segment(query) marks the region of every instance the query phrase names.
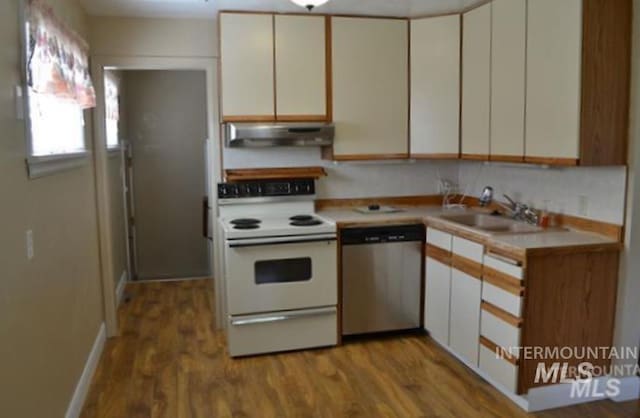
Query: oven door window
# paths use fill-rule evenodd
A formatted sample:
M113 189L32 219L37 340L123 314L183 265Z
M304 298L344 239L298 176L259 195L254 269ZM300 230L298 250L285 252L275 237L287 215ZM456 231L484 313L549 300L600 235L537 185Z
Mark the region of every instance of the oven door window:
M310 257L304 257L302 258L276 259L259 261L255 262L255 280L256 284L286 283L310 281L312 272L312 262Z

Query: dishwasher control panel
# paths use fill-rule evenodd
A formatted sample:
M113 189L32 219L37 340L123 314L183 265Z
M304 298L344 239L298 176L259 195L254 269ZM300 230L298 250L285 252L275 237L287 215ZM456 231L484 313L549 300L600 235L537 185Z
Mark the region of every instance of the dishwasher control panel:
M380 243L408 242L413 241L424 241L425 237L425 227L421 224L399 225L379 226L352 228L346 228L341 231L341 245L373 244Z

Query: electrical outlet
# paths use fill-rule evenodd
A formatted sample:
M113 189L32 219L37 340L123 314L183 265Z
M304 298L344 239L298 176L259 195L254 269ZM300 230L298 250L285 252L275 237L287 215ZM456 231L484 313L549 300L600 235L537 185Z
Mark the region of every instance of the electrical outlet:
M34 250L33 231L31 230L27 230L26 233L26 249L27 259L30 260L34 258Z
M588 205L589 203L588 196L582 195L581 194L578 198L578 209L579 215L583 216L587 216L588 212Z

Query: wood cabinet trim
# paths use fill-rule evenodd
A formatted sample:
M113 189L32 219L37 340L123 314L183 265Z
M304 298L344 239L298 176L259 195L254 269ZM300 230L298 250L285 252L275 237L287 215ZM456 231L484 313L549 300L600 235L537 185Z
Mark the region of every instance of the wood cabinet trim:
M365 161L388 160L394 160L409 159L409 153L399 153L397 154L350 154L334 155L332 160L339 161Z
M544 157L528 156L524 156L524 162L532 164L544 165L565 166L575 166L579 165L579 160L571 158L562 158Z
M332 25L330 16L325 16L325 69L326 73L325 77L326 93L326 119L329 123L333 120L333 72L332 49Z
M490 350L497 355L499 352L502 356L502 359L510 363L515 366L519 365L520 361L509 353L506 349L504 349L485 337L480 335L479 343L483 346Z
M489 161L490 156L487 154L477 154L461 153L460 158L464 160L485 161Z
M452 253L451 258L451 266L456 269L478 280L482 280L482 275L483 269L481 264L462 256Z
M524 295L525 289L520 280L511 277L488 267L483 265L483 280L512 294L520 297Z
M517 328L521 328L523 323L523 319L515 316L492 304L483 300L481 303L481 309L490 313L505 322L512 326Z
M489 156L489 160L492 161L498 162L519 163L524 163L525 157L523 156L499 155L495 155L493 154Z
M232 122L230 123L237 122L275 122L276 120L275 115L236 115L232 116L226 115L228 116L223 116L222 121L225 122Z
M452 255L450 251L445 250L441 248L428 243L425 247L426 247L425 253L426 257L428 257L440 262L441 263L447 265L451 265L452 259Z
M277 115L276 118L277 121L290 122L303 122L307 121L318 122L323 122L328 121L327 115Z
M430 159L437 160L455 160L459 159L459 153L411 153L410 156L411 159L422 159L426 160Z
M323 167L285 167L283 168L270 168L248 169L229 169L225 170L225 179L230 182L241 181L267 179L280 179L303 178L311 178L315 179L328 175Z

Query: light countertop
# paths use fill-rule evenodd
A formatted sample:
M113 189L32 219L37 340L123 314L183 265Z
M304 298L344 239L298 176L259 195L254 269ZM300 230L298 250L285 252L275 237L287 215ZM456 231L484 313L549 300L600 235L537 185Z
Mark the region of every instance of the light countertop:
M603 235L566 228L551 228L547 231L531 233L501 233L493 234L446 220L439 216L445 213L450 214L478 213L479 209L453 209L445 210L440 206L418 206L404 207L395 205L402 212L386 213L359 213L349 207L329 208L318 211L318 214L336 222L339 228L392 224L397 223L425 223L455 233L460 233L486 245L503 249L524 255L554 249L596 248L605 249L621 249L621 244L614 239Z

